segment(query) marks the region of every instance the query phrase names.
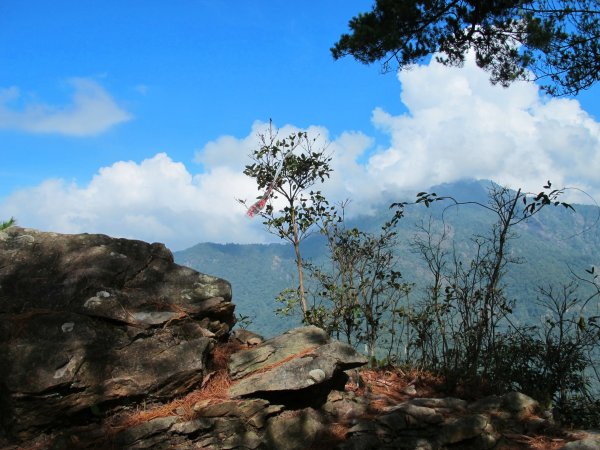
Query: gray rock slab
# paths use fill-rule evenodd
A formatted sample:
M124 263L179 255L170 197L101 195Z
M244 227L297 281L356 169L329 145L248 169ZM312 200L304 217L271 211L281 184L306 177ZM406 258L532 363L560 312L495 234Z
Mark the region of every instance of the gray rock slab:
M44 232L15 226L1 232L0 245L0 312L18 314L30 309L66 311L118 321L139 326L154 326L187 316L211 316L232 326L234 322L230 284L224 280L201 273L174 263L172 254L163 244L113 238L98 234L86 234L70 235Z
M265 438L270 448L276 449L297 450L303 450L311 447L319 432L323 430L325 426L320 415L314 409L308 408L307 409L293 412L291 414L281 415L273 418L268 421Z
M489 418L485 415L481 414L476 414L476 415L454 418L443 424L437 436L437 440L444 445L453 444L480 436L484 431L489 422Z
M566 444L562 447L562 450L600 450L600 440L595 439L591 438L583 439L584 440L573 441Z
M314 349L329 342L330 338L324 330L313 326L293 329L281 335L268 340L254 348L249 350L241 351L232 355L229 364L229 371L232 379L237 379L268 366L276 364L287 358L300 353L309 349Z
M138 441L142 440L157 434L166 432L179 418L175 416L164 417L156 418L127 429L117 435L115 441L119 444L125 446L130 446Z
M449 410L453 410L462 411L466 409L467 405L467 401L457 398L448 397L444 398L419 398L411 399L409 403L417 406L421 406L431 408Z
M213 422L207 419L200 418L189 421L175 423L171 428L172 432L186 435L198 433L200 431L210 430L214 426Z
M237 328L232 332L232 336L234 339L242 344L250 346L255 346L260 344L264 341L263 337L253 332L243 328Z
M504 395L503 398L502 405L503 409L513 412L516 416L521 416L528 413L531 413L539 409L539 404L537 401L526 395L518 392L511 392Z
M295 391L324 383L332 378L335 373L366 364L367 360L350 346L330 339L324 331L315 327L298 328L268 341L255 348L238 352L232 356L229 367L232 378L237 380L228 391L232 397L244 396L259 392L288 391Z
M388 413L396 412L411 416L414 420L410 422L419 423L430 425L431 424L439 424L444 420L443 416L436 411L436 409L424 406L420 406L407 402L386 409L387 414Z

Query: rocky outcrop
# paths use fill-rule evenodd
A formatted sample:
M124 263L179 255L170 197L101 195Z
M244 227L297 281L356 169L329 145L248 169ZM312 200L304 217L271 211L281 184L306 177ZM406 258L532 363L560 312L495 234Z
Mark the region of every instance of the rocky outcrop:
M14 437L28 437L57 424L85 422L119 405L145 400L171 398L186 392L203 380L206 370L207 356L219 336L226 336L234 322L230 285L226 281L174 264L171 252L162 245L90 234L68 235L12 227L0 233L0 418L3 431Z
M182 411L144 421L111 434L111 428L89 427L72 428L45 440L35 442L43 448L114 448L126 450L143 449L204 449L221 450L238 449L285 450L333 449L352 450L375 449L434 450L474 450L520 448L540 448L597 449L600 441L597 436L587 433L580 433L572 438L553 436L544 440L540 436L541 427L551 427L552 423L536 415L537 407L532 399L516 393L484 399L485 408L480 401L471 403L455 398L414 398L401 401L392 406L381 409L374 408L374 398L345 391L331 391L325 403L319 407L290 408L283 405L275 405L263 399L229 399L217 402L206 400L196 403L193 418ZM524 406L519 410L508 406L517 395L535 408Z
M528 409L524 407L518 410L507 408L508 401L501 397L499 401L486 402L487 408L480 408L463 400L452 398L416 398L409 399L391 407L384 408L373 420L358 419L354 425L348 429L347 438L340 448L347 449L394 449L398 448L430 450L454 447L464 449L483 450L493 448L502 437L502 433L509 429L514 433L524 432L524 424L519 421L519 417ZM512 394L507 394L506 399L510 398Z
M13 227L0 233L0 449L117 449L121 450L252 449L401 449L422 450L515 448L555 425L542 414L536 401L518 392L468 402L462 399L432 396L414 377L410 383L390 371L380 380L378 371L358 370L367 360L351 347L329 338L321 328L303 326L267 341L245 329L229 334L234 321L229 283L174 264L170 253L164 246L98 235L63 235ZM552 447L562 440L565 449L600 448L598 436L589 433L563 434L553 432Z

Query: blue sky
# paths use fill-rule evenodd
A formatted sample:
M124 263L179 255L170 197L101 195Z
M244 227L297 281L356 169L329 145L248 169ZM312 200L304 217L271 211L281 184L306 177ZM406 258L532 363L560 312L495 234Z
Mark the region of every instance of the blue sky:
M469 61L463 69L451 69L428 62L406 73L381 75L378 66L366 67L349 58L335 62L328 51L356 13L370 9L371 1L284 2L280 1L110 1L104 2L0 0L0 219L15 215L20 225L61 232L96 232L162 242L177 250L204 241L231 242L262 242L270 239L257 222L248 220L234 198L253 198L257 193L241 172L258 134L271 117L282 133L305 128L327 142L334 155L335 177L324 189L334 199L352 198L357 211L366 212L383 197L382 193L412 193L438 183L468 177L483 177L535 190L549 177L554 183L581 186L597 198L600 191L600 90L596 88L573 99L548 99L532 84L520 83L508 89L490 86L485 75Z

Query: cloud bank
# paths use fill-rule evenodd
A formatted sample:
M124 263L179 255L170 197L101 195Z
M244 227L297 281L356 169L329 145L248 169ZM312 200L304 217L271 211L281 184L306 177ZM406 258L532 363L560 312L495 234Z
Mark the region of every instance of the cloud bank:
M372 111L372 124L390 139L383 144L360 132L346 132L332 138L326 128L314 126L307 130L333 153L334 174L322 188L332 201L351 198L353 211L367 213L387 195L410 192L410 196L433 185L468 178L488 178L501 184L536 192L549 178L555 186L574 185L600 200L600 124L587 114L575 100L545 98L533 84L517 83L507 89L489 84L487 75L469 59L462 69L445 67L433 62L398 75L402 88L401 99L409 112L395 116L381 109ZM97 232L164 243L177 250L201 242L264 242L270 239L257 219L249 220L235 198L253 200L258 193L252 181L242 174L248 155L258 144L257 134L265 130L266 124L256 122L246 137L223 136L206 144L196 152L194 171L162 152L140 162L122 161L100 169L88 185L80 186L60 180L48 180L41 185L13 193L0 206L1 217L15 216L22 225L62 232ZM281 137L297 130L293 125L287 125L280 129Z
M586 190L597 197L600 192L600 185L597 174L600 170L600 124L582 110L577 101L568 99L553 99L542 96L536 85L524 82L516 83L507 89L491 85L485 73L470 58L463 68L450 68L434 63L401 73L399 78L403 88L401 98L410 113L395 117L378 108L371 117L375 126L390 136L390 146L369 158L368 172L383 182L414 189L465 178L486 178L511 186L537 192L548 178L556 185L572 185Z
M70 104L59 106L48 105L40 102L28 103L22 108L17 108L12 105L22 97L17 87L0 90L0 128L10 129L34 133L60 134L79 137L96 135L106 131L116 125L130 120L132 116L118 105L103 87L93 80L82 78L74 78L68 81L74 90Z
M165 242L173 249L181 249L202 241L254 242L264 240L259 224L243 223L244 210L237 206L232 196L234 192L252 189L252 183L240 172L235 172L226 167L218 167L205 174L192 175L182 163L173 161L164 153L160 153L139 163L131 161L121 161L100 170L87 186L80 187L60 179L48 180L38 186L16 192L7 198L0 208L3 215L17 217L19 225L67 233L94 232L155 242Z

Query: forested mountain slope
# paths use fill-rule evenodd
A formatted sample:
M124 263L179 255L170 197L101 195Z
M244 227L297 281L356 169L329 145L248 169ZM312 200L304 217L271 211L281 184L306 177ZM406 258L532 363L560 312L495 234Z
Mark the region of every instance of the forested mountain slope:
M515 319L523 323L538 323L545 310L536 300L539 296L538 286L557 285L568 280L572 271L579 275L585 275L585 270L593 265L600 266L600 226L597 222L599 212L597 206L575 205L575 212L562 207L550 207L514 229L518 236L510 243L510 254L521 259L522 263L511 266L505 279L509 298L516 300ZM292 246L282 244L252 245L202 243L174 254L176 261L200 271L230 280L233 287L233 297L237 313L252 318L252 329L267 336L278 334L299 323L298 319L276 316L274 311L278 306L274 299L280 291L288 287L295 287L296 277ZM405 215L398 224L398 263L405 282L416 283L409 301L417 302L429 275L423 261L411 250L410 245L420 223L427 224L431 216L434 229L441 230L444 224L452 240L447 245L455 248L466 264L473 249L471 238L477 235L487 235L495 218L489 211L474 205L449 206L452 202L438 202L429 208L419 205L407 206ZM490 182L462 182L434 187L429 191L463 200L486 202L486 188ZM368 231L376 232L393 214L388 207L381 207L374 215L358 217L349 221L349 225ZM324 264L326 252L324 239L317 234L303 242L303 257L317 264ZM399 199L389 199L390 203Z

